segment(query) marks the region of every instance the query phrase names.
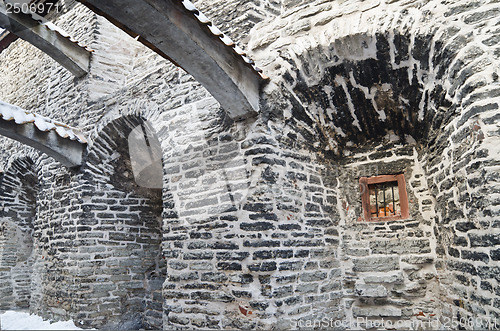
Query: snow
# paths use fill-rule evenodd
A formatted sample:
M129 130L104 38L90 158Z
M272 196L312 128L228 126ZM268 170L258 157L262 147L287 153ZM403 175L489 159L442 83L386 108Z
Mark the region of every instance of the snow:
M28 123L33 123L40 131L47 132L52 130L56 130L57 134L63 138L68 138L71 140L76 140L82 143L87 143L86 138L81 134L79 130L57 122L34 113L28 112L16 106L0 101L0 118L7 121L15 120L16 124L20 125Z
M31 315L27 312L13 311L6 311L0 315L0 330L84 330L75 326L74 321L64 321L52 323L49 321L45 321L40 317L36 315Z

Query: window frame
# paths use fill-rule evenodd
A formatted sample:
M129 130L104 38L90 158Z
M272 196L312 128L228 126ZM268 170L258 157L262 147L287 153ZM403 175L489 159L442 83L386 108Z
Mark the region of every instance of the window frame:
M408 199L404 174L399 174L395 175L384 175L369 177L361 177L359 181L362 198L362 205L365 221L370 222L382 222L398 220L403 220L409 218L409 210ZM371 208L370 201L370 193L368 187L371 184L378 184L390 182L394 182L395 180L397 183L400 202L401 216L373 217L372 217L370 212Z

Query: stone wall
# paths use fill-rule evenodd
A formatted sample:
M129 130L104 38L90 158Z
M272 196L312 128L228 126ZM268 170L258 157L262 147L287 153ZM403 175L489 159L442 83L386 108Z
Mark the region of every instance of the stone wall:
M332 292L336 291L338 260L330 253L335 251L337 243L336 221L331 219L326 201L334 199L335 190L323 188L318 169L310 164L311 157L299 151L284 150L278 143L275 135L265 132L263 125L257 122L253 133L230 130L209 141L209 145L197 152L196 146L189 155L196 156L196 162L187 161L184 155L169 181L180 182L172 195L181 197L179 204L172 204L177 210L167 222L164 250L168 263L168 278L164 286L166 325L193 328L269 328L275 325L286 326L291 316L311 311L315 301L325 299ZM187 166L188 173L178 173ZM195 197L198 201L188 202Z
M487 253L495 252L498 237L494 219L495 193L499 174L492 166L497 152L493 142L498 140L498 128L494 119L498 111L497 99L498 73L494 63L498 62L494 24L498 9L494 2L467 4L451 4L367 1L358 6L355 2L322 3L318 1L314 7L304 2L301 10L295 9L277 19L256 25L250 36L249 44L257 61L269 72L280 72L282 78L265 91L272 100L276 88L291 92L287 107L275 107L271 112L271 118L283 119L294 128L288 136L301 140L306 146L315 141L311 149L332 160L334 167L362 151L366 154L375 148L377 156L391 159L398 155L386 151L387 146L377 147L385 137L398 140L403 145L417 144L417 157L420 176L418 183L429 190L415 208L429 219L418 223L425 228L424 235L430 239L424 247L435 247L435 262L428 260L432 271L426 278L437 271L440 277L430 281L439 284L443 292L443 317L456 319L478 317L486 321L497 318L498 310L491 285L497 265ZM362 231L370 242L383 229L392 230L389 224L374 227L366 232L354 225L355 232ZM439 310L432 304L406 313L419 315L421 310L427 319ZM348 200L359 202L353 180ZM406 241L412 232L400 231L398 242ZM354 166L357 176L369 175L361 166ZM383 174L399 172L398 166L388 166ZM372 306L366 311L380 312ZM449 224L456 222L461 231ZM371 242L368 254L376 246ZM364 155L359 161L370 160ZM355 277L354 285L361 280ZM359 206L355 216L360 216Z
M31 281L34 260L33 247L34 220L36 204L37 180L36 175L33 170L33 162L28 158L14 160L6 172L2 174L0 182L0 194L1 198L0 213L0 290L2 297L0 304L1 309L9 309L19 307L28 308L31 295Z
M462 318L479 317L486 321L499 317L498 268L500 242L498 228L498 60L498 5L495 1L457 2L423 1L239 1L228 2L200 0L195 3L233 38L241 41L271 80L263 94L260 115L242 122L233 123L206 90L191 77L104 20L77 4L56 21L93 50L90 74L77 80L43 54L19 40L0 55L0 99L81 128L90 139L82 168L67 170L51 159L2 138L0 194L2 198L0 248L0 309L29 306L31 311L53 319L71 318L83 327L140 328L301 328L319 322L363 320L361 328L382 318L395 322L441 321L445 327ZM387 222L364 222L359 177L404 173L410 205L410 219ZM129 135L145 125L161 148L162 161L149 170L162 169L163 179L150 182L154 188L140 187ZM32 256L12 244L21 237L33 245ZM15 159L28 155L34 162ZM20 272L32 278L19 279ZM430 330L436 325L420 324Z
M100 131L89 150L85 164L77 175L79 184L78 204L74 208L73 214L77 225L76 232L75 253L71 258L77 261L73 270L75 283L86 284L78 292L74 308L79 319L101 324L118 323L119 328L161 327L161 308L158 308L156 291L161 288L165 274L160 248L161 238L161 190L138 187L134 180L128 148L127 137L134 128L141 125L141 119L132 117L125 117L111 122Z
M435 202L424 181L425 175L416 145L403 146L397 142L385 143L375 147L372 152L359 153L349 158L346 165L338 172L333 172L335 178L338 178L341 188L341 208L342 254L344 270L344 284L346 290L345 308L352 320L367 318L374 323L382 318L393 323L419 323L415 320L427 321L430 316L441 316L441 303L436 299L440 293L440 283L438 271L435 264L437 258L436 249L436 240L434 229L436 225ZM362 209L359 196L354 196L351 192L356 191L360 177L389 174L404 173L410 209L410 218L402 221L380 222L364 222Z

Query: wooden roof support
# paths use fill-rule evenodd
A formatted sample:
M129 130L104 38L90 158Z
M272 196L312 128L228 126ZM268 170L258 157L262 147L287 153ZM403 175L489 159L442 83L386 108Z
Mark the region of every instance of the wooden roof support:
M0 32L0 53L7 48L15 41L19 38L18 37L8 31L4 30L1 34Z
M219 102L232 118L237 120L252 116L259 111L260 87L265 80L259 73L250 60L238 53L234 44L209 22L204 15L198 12L190 2L177 0L78 0L96 13L105 17L117 26L162 56L183 68L205 87Z
M90 63L90 51L74 42L54 25L48 22L41 23L30 15L22 14L8 13L4 5L0 4L0 26L33 45L51 57L77 77L85 75L88 71Z
M82 164L83 155L87 142L85 138L78 130L27 111L15 106L0 101L0 134L32 147L52 157L67 167L76 167Z

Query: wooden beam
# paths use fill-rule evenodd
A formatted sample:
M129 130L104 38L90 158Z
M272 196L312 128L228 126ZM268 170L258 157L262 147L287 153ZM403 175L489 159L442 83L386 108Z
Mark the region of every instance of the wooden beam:
M68 126L29 112L17 107L4 102L0 101L0 134L32 147L52 157L67 167L75 167L81 165L84 151L86 147L86 139L75 129Z
M209 22L203 14L199 13L189 1L167 0L78 0L96 13L105 17L117 26L162 56L170 60L188 72L208 90L219 102L232 118L237 120L255 115L259 111L260 91L261 84L266 81L253 66L251 61L239 54L233 43Z
M43 18L39 16L35 19L30 15L19 13L9 13L1 1L0 3L0 26L5 29L33 45L51 57L77 77L85 75L88 71L90 63L90 51L74 42L63 32L50 22L40 23Z
M0 53L7 48L15 41L19 38L18 37L12 33L8 31L4 30L1 34L0 32Z

